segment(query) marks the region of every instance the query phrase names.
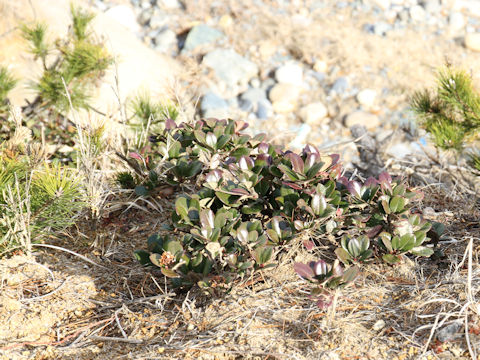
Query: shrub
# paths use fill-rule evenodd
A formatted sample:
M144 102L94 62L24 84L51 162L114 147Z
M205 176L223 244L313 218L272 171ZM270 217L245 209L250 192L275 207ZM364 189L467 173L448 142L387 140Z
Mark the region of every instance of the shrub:
M475 170L480 171L480 155L477 142L480 132L480 95L474 88L470 77L465 71L453 69L450 65L438 72L437 88L433 91L427 89L415 93L411 99L411 106L418 116L419 122L431 136L436 147L442 150L452 150L457 156L466 155L469 165Z
M208 119L189 124L166 121L162 132L150 138L152 146L144 154L132 153L129 160L135 168L149 174L148 184L137 185L136 193L144 197L154 193L158 184L167 183L178 188L189 188L189 194L179 194L171 220L177 235L151 235L148 240L148 250L138 250L135 254L142 264L158 266L176 287L189 287L196 284L204 288L227 286L238 278L255 271L273 266L278 253L285 250L298 233L308 229L317 236L309 241L309 248L329 237L335 239L333 246L340 246L336 253L345 266L366 260L373 255L391 264L398 262L406 253L429 257L433 252L431 248L422 245L427 239L430 224L411 212L413 203L422 197L422 193L409 189L403 181L394 181L387 173L383 173L376 179L371 178L363 183L344 178L338 155L323 155L313 146L307 145L301 153L286 151L265 142L263 134L251 137L241 132L247 125L241 121ZM340 273L331 274L333 283L349 284L356 273L347 269L348 279L342 280ZM122 174L122 181L129 183L131 179ZM157 170L153 164L162 159L161 165ZM331 270L339 269L336 264Z

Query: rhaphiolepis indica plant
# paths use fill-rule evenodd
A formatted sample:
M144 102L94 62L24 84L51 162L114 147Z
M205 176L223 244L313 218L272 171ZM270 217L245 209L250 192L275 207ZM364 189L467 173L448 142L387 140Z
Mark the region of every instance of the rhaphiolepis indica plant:
M344 175L338 155L322 155L315 146L308 145L299 153L283 150L265 142L263 134L252 137L241 132L247 125L241 121L208 119L191 124L178 124L166 119L162 133L151 137L147 150L130 154L130 160L134 160L136 172L144 175L129 178L129 187L134 187L138 195L147 196L155 193L157 187L163 184L189 189L189 193L177 196L172 217L175 237L152 235L148 242L148 250L137 250L136 255L142 264L155 265L178 287L187 287L197 284L206 288L227 284L254 271L274 266L276 255L285 249L299 232L310 229L315 236L309 244L321 241L321 233L338 240L336 255L346 268L344 272L340 264L325 265L326 272L318 273L319 266L310 266L313 274L308 275L305 266L297 265L296 270L303 279L319 281L322 288L329 289L345 286L353 280L359 271L355 264L364 262L373 257L380 258L393 265L408 253L421 256L430 256L434 251L423 245L431 225L412 212L412 204L423 195L410 189L402 182L395 181L385 172L376 179L371 178L364 182L348 180ZM163 166L156 166L161 159ZM314 264L324 263L320 260Z

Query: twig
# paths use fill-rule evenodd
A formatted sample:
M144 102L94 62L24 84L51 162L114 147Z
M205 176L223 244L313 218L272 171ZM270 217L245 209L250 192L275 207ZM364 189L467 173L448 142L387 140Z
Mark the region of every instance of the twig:
M105 341L118 342L134 344L144 344L145 342L141 340L135 339L124 338L116 337L95 336L94 336L90 336L92 337L87 337L91 340L98 341Z
M61 247L53 245L47 244L32 244L32 246L43 247L50 248L66 252L76 256L85 261L93 265L100 267L104 269L108 269L108 268L102 265L98 264L84 256L77 253L71 250Z

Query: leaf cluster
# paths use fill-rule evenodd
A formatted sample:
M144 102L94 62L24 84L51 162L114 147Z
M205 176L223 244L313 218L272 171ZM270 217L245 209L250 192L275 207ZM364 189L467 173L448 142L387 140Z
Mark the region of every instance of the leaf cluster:
M241 132L247 125L240 121L208 119L191 124L183 123L178 125L172 120L165 121L163 132L152 137L149 155L132 153L129 160L135 162L135 167L148 173L149 185L141 184L136 187L137 194L143 196L154 194L156 186L165 183L175 187L192 186L198 190L192 194L182 194L176 200L172 220L173 227L182 234L171 240L155 235L149 239L149 249L136 251L137 257L143 264L156 265L177 286L189 286L197 284L203 287L216 287L218 283L227 284L254 271L274 265L275 258L299 232L313 228L318 235L324 234L339 239L342 233L350 235L338 241L337 257L347 266L365 261L372 256L394 264L406 253L430 257L432 250L422 245L427 239L426 233L430 230L430 224L411 212L412 204L421 197L421 193L411 190L402 182L394 181L387 173L383 173L376 179L371 178L363 183L344 178L338 154L322 155L315 146L308 145L299 153L285 151L266 142L263 134L252 137ZM151 164L162 158L162 170L157 172ZM123 174L124 182L131 186L132 179ZM165 247L167 243L175 248L173 252Z

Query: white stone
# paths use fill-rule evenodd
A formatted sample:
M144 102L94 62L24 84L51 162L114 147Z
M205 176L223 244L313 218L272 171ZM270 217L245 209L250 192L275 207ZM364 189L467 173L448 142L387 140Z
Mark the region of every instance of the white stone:
M313 68L316 72L323 73L327 72L328 67L327 63L323 60L317 60L314 65Z
M458 12L452 12L449 16L449 27L450 31L455 32L457 32L463 30L466 24L466 22L465 18L462 13Z
M133 10L130 6L126 5L118 5L111 8L105 12L105 16L107 16L113 19L131 31L136 32L140 31L140 26L136 20L136 16Z
M358 110L353 112L346 116L345 121L345 127L349 128L354 125L362 125L367 128L372 129L377 128L380 124L380 120L377 115L367 112Z
M374 105L376 98L377 93L375 90L371 89L364 89L358 93L356 97L359 104L363 106L368 109L369 109Z
M478 33L472 33L466 34L464 39L465 43L465 46L469 49L473 51L480 52L480 33L476 32Z
M320 122L328 116L328 111L326 107L323 103L319 102L315 102L308 105L300 109L299 114L303 121L308 124L313 125L319 125Z
M384 328L386 324L384 320L381 319L376 322L375 323L372 328L374 331L378 331Z
M415 5L411 7L409 12L412 20L418 22L424 21L426 15L426 11L425 10L422 6L418 5Z
M289 112L294 111L297 106L298 99L300 95L300 88L296 86L289 84L277 84L270 90L269 97L272 103L273 108L275 112L281 113L285 113Z
M182 8L182 7L181 3L177 0L159 0L158 3L158 5L166 9L177 9Z
M376 5L383 10L386 10L390 8L391 2L390 0L374 0L371 2Z
M294 85L301 86L303 82L303 70L301 66L295 63L288 63L278 68L275 73L275 77L278 82L284 84L290 84Z

